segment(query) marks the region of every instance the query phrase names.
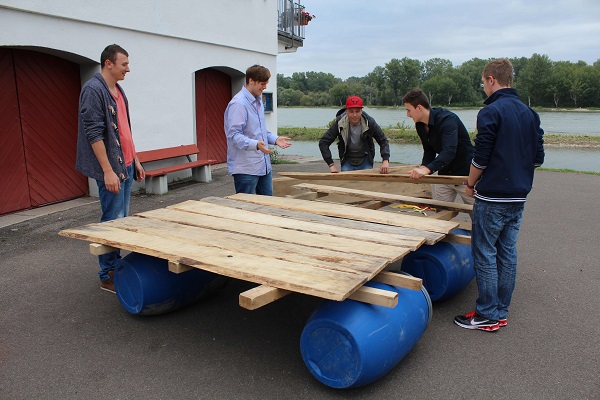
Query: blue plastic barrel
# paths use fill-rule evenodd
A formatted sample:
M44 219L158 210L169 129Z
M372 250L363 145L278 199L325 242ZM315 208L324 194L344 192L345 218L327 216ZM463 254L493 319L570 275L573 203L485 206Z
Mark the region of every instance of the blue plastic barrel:
M198 269L194 269L178 274L173 273L168 270L168 261L158 258L138 253L131 253L119 260L115 269L114 276L115 289L119 302L131 314L152 315L166 313L194 303L215 291L215 283L221 282L218 275Z
M444 300L453 296L466 287L475 276L474 266L470 245L443 242L439 242L433 245L424 245L404 257L401 266L401 270L415 277L421 278L430 296L432 301ZM470 232L463 230L456 230L452 233L470 235Z
M392 369L418 342L430 321L432 313L431 301L425 289L418 291L392 286L377 282L369 282L365 285L398 293L398 304L393 308L369 304L352 300L346 300L342 302L325 300L314 312L303 330L300 343L302 357L309 371L322 383L333 388L348 388L359 387L375 381Z

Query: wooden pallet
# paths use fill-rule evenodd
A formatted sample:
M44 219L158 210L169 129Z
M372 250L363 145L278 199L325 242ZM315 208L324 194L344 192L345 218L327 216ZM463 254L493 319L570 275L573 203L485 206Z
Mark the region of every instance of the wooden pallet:
M197 201L188 201L164 208L140 213L130 217L63 230L60 235L92 242L91 250L95 255L119 248L169 260L169 269L178 274L190 268L198 268L228 277L249 281L262 285L240 295L240 305L251 310L294 292L340 301L348 298L391 307L397 305L397 293L363 286L369 279L419 290L422 280L382 270L389 264L398 260L421 245L437 243L458 226L457 222L408 216L379 210L359 209L348 205L320 203L312 201L264 196L238 194L225 198L210 197Z

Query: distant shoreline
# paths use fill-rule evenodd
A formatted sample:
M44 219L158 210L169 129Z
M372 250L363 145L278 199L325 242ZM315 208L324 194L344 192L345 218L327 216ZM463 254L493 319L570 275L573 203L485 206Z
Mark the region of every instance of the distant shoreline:
M552 134L548 133L544 135L544 146L555 147L582 148L600 149L600 135L574 135ZM289 137L293 140L304 141L318 141L327 128L317 128L281 127L277 129L279 135ZM415 130L403 128L382 128L388 139L392 143L406 143L419 144L420 140ZM471 140L475 137L475 132L470 132Z

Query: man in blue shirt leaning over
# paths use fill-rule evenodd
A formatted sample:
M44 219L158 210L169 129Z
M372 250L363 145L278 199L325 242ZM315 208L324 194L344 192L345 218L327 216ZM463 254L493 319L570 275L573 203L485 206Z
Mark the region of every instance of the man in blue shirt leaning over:
M224 125L227 141L227 162L228 172L233 176L236 193L243 193L265 195L272 195L273 190L272 181L272 169L269 154L275 150L269 149L269 144L285 148L291 145L290 138L278 136L272 133L266 128L262 98L262 93L266 88L271 75L267 68L259 65L253 65L246 70L246 84L230 101L224 113Z

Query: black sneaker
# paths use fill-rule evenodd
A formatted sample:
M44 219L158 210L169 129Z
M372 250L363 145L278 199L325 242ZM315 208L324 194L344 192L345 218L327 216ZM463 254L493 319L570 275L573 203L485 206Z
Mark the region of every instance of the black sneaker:
M454 323L463 328L468 329L475 329L482 330L490 332L496 331L500 328L499 321L489 320L478 315L474 312L470 312L465 315L459 315L454 318Z

